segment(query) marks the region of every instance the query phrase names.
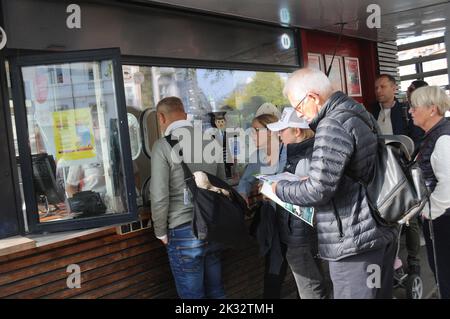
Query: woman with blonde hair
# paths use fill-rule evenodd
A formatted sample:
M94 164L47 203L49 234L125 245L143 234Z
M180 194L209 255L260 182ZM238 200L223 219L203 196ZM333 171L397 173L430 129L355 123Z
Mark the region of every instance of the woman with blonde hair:
M249 164L247 166L239 182L237 189L240 194L248 201L248 198L253 187L259 181L253 176L260 173L269 174L275 174L278 170L280 154L280 145L277 133L272 132L267 129L267 125L278 121L278 117L272 114L261 114L254 118L252 122L251 133L251 137L256 147L256 152L250 156Z
M260 196L258 200L252 202L252 209L256 213L250 231L257 239L260 249L260 254L265 257L264 289L263 294L263 299L277 299L281 298L281 289L287 270L287 263L285 260L285 255L286 249L281 246L277 224L275 206L269 201L263 201ZM255 192L258 181L254 176L256 174L275 174L281 171L284 166L286 153L280 144L278 134L267 129L268 124L278 122L278 117L272 114L260 114L253 119L252 126L251 137L256 147L256 151L251 158L239 182L237 190L247 201L251 194Z
M426 220L423 228L429 263L439 285L441 297L445 299L450 299L450 180L450 122L444 118L445 114L450 108L450 99L443 90L436 86L420 87L412 93L410 113L415 125L420 127L426 132L421 144L418 156L418 162L423 174L426 184L430 191L429 204L425 206L421 216ZM430 238L431 229L433 230L435 251L433 253L433 243Z

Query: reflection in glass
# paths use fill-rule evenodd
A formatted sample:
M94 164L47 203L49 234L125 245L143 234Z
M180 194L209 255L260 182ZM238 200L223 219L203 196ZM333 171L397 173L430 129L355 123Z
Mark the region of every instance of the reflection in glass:
M209 122L208 113L212 112L227 111L227 124L231 127L241 127L246 128L250 127L251 121L258 107L264 103L269 102L281 108L289 103L281 92L288 77L287 73L227 70L183 68L159 67L130 66L123 65L125 91L127 106L143 109L154 108L158 101L165 97L172 96L180 97L185 105L186 111L194 119Z
M130 142L132 161L136 160L139 156L141 152L141 142L139 122L137 118L133 114L129 113L127 113L129 132L130 138Z
M75 218L85 218L110 214L122 213L127 209L119 137L119 127L112 61L103 61L71 63L22 67L22 72L33 166L33 177L38 204L40 223Z
M249 128L257 110L262 104L268 102L277 106L281 112L283 107L289 104L287 100L282 93L284 85L288 77L287 73L207 69L160 67L137 66L123 65L125 91L127 107L134 107L140 109L154 109L158 101L165 97L174 96L181 98L190 119L195 120L201 120L205 130L211 127L211 121L210 114L214 112L225 112L226 128L241 128L245 130ZM160 137L157 127L156 116L152 118L148 116L144 122L144 137L146 153L151 154L151 147L154 141ZM230 142L230 151L236 155L236 147ZM240 173L246 164L237 164ZM152 111L147 114L154 114Z

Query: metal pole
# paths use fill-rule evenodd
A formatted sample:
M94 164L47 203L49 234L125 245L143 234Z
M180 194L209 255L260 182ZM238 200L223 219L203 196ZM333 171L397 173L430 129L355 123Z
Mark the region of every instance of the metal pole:
M434 230L433 226L433 222L431 218L431 202L429 198L428 202L429 210L429 222L428 220L430 234L430 238L432 242L433 253L434 261L434 266L436 281L438 299L442 299L441 298L439 283L438 269L435 242Z

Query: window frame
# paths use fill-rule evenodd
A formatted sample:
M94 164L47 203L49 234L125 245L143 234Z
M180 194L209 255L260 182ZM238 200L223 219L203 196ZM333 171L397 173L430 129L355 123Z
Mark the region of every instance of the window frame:
M4 132L5 142L1 144L0 149L1 162L5 165L1 178L3 186L3 181L10 183L9 193L0 192L0 200L2 203L2 215L0 219L0 223L7 223L6 228L2 230L3 234L0 232L0 239L10 237L24 233L24 222L21 213L19 182L18 175L15 167L15 155L10 112L9 109L9 102L8 89L6 77L6 69L5 65L6 61L3 55L0 56L0 101L4 106L0 111L0 131ZM10 193L14 195L11 198Z
M13 56L9 58L10 66L12 92L16 123L17 131L17 139L19 151L19 159L23 185L24 199L26 206L26 216L30 233L53 232L100 227L130 222L137 219L137 211L135 187L133 175L126 106L120 48L101 49L38 54L34 55ZM98 60L112 60L113 66L114 82L119 126L121 163L124 174L124 182L126 193L128 210L122 213L110 216L100 216L83 219L74 219L44 223L40 223L35 195L32 174L31 150L29 146L29 138L25 98L21 68L29 66L64 63L88 62Z
M399 67L406 66L415 65L415 73L400 76L400 83L404 81L416 80L417 79L424 80L424 78L441 75L444 75L448 73L448 64L446 69L436 69L428 71L424 71L423 63L427 62L431 62L447 58L447 54L448 48L446 48L446 52L421 56L399 61ZM440 36L420 41L413 42L401 45L398 46L398 52L407 51L407 50L416 49L432 45L441 44L443 43L445 46L445 36Z

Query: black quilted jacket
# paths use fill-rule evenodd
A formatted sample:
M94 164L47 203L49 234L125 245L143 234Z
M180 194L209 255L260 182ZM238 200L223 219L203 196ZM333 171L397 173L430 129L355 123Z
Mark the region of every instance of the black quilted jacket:
M352 176L367 182L371 177L376 158L377 140L376 136L362 120L349 113L341 110L351 109L360 113L375 123L377 123L361 104L341 92L335 92L325 104L310 125L316 134L308 180L300 182L280 181L277 186L276 193L284 201L296 204L300 206L313 206L315 210L315 221L318 235L319 251L322 258L329 260L337 260L367 251L381 248L394 239L395 231L378 225L372 216L368 206L364 187L348 176Z
M313 246L317 246L317 237L316 230L305 222L289 213L282 206L276 205L280 237L281 242L291 247L306 246L310 245ZM311 156L314 143L314 139L312 138L305 141L298 143L287 144L287 161L284 170L285 172L289 172L295 174L299 160L307 160L309 163Z

